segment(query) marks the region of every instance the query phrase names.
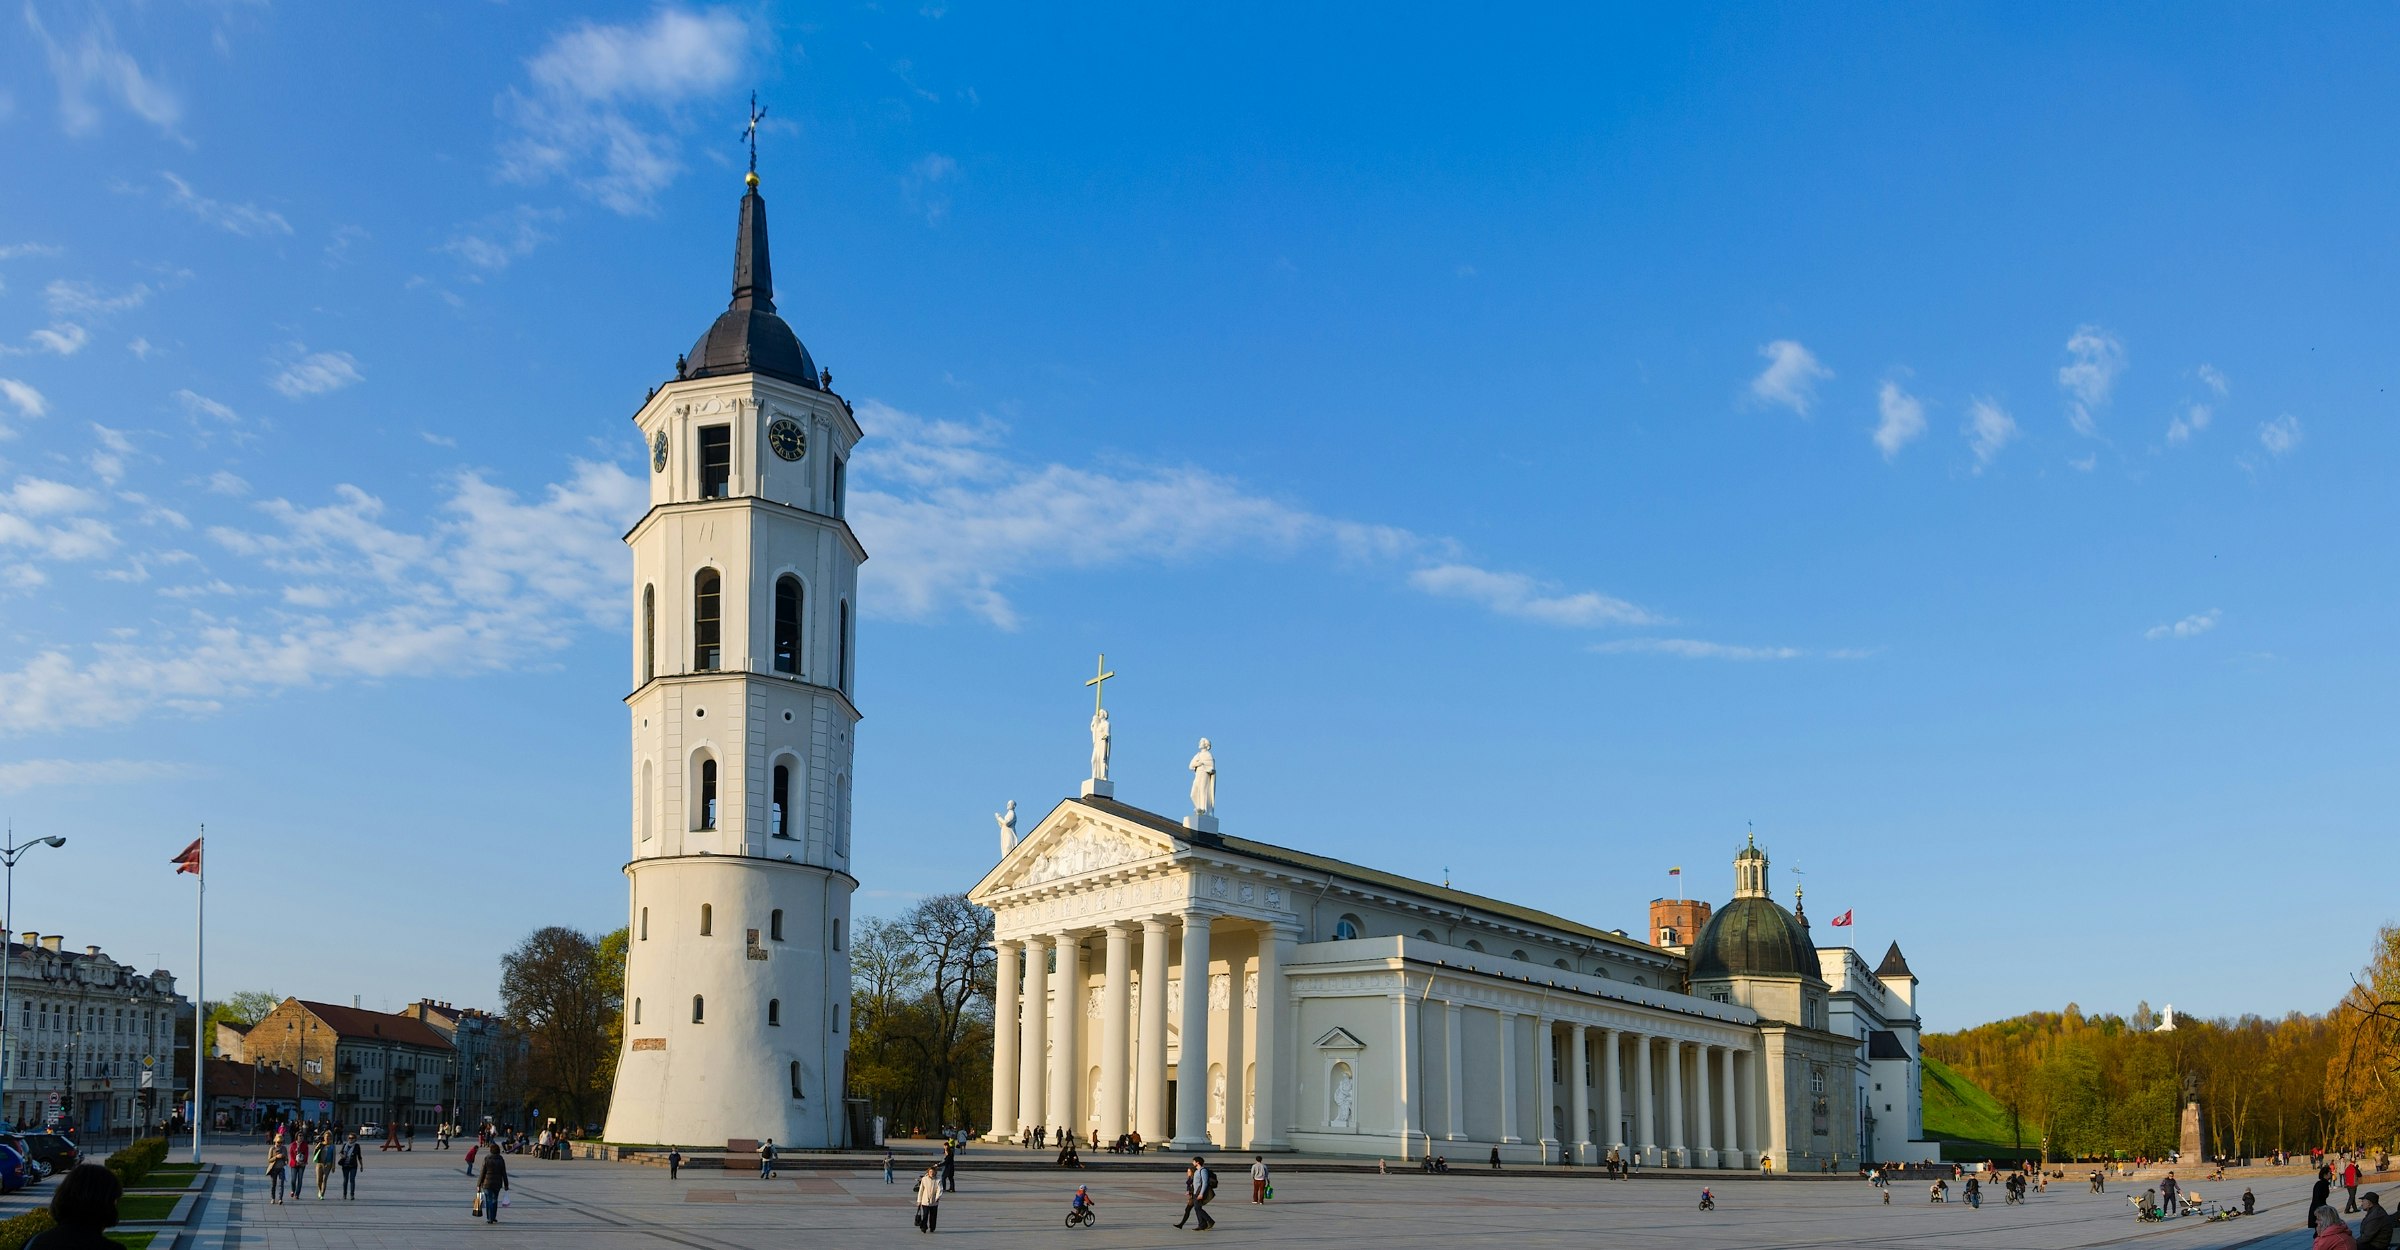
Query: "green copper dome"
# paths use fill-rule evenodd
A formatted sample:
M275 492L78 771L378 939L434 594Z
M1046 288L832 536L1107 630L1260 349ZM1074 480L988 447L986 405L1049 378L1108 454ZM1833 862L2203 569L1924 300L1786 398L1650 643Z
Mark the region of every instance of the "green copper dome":
M1766 896L1740 896L1715 913L1690 950L1690 978L1694 981L1746 976L1821 976L1816 949L1807 929L1793 914Z

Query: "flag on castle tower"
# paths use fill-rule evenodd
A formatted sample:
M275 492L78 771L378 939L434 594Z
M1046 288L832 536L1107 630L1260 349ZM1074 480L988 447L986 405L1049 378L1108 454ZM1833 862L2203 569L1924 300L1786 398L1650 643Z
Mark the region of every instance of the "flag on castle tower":
M1679 865L1669 868L1667 875L1674 876L1680 876L1682 871Z
M195 840L170 862L176 865L176 875L187 873L199 874L202 870L204 836Z
M1832 927L1847 927L1853 925L1853 914L1851 910L1847 910L1829 922Z

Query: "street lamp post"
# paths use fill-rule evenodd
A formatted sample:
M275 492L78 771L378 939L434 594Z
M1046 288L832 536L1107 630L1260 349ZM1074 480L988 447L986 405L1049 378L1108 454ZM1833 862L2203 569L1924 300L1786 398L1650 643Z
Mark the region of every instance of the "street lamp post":
M5 1044L14 1040L9 1015L9 976L13 966L13 869L21 856L37 846L62 847L66 840L63 836L50 836L19 844L14 840L12 825L8 832L6 846L0 850L0 875L5 875L5 899L0 901L0 1119L6 1119L6 1084L13 1065L15 1047Z

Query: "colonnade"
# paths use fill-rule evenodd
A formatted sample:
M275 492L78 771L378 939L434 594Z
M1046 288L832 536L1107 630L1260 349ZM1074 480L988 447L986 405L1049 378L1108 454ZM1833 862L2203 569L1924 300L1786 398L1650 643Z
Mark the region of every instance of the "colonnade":
M1087 1142L1096 1130L1104 1143L1132 1131L1151 1144L1168 1140L1168 986L1180 984L1173 1147L1281 1148L1276 1095L1283 1077L1278 1045L1284 991L1283 971L1297 932L1273 925L1256 926L1256 950L1212 959L1212 912L1191 910L997 941L992 1133L1008 1139L1037 1124L1066 1128ZM1222 1126L1209 1123L1214 1079L1222 1076ZM1103 940L1098 969L1087 969L1084 943L1095 935ZM1140 963L1138 1004L1134 968L1137 929ZM1223 1036L1213 1036L1212 1013L1224 1022ZM1224 965L1223 982L1212 982L1212 964ZM1080 1054L1087 1032L1096 1054ZM1182 972L1178 983L1171 973L1171 956ZM1079 1021L1097 1016L1088 1031ZM1227 991L1214 1003L1218 983Z
M1553 1108L1565 1111L1564 1146L1582 1163L1600 1162L1611 1148L1628 1160L1656 1167L1749 1167L1763 1153L1756 1060L1753 1049L1498 1009L1496 1016L1499 1098L1497 1140L1501 1146L1539 1143L1544 1159L1558 1159L1562 1143ZM1444 1124L1422 1126L1428 1136L1453 1141L1485 1140L1468 1130L1464 1063L1467 1002L1434 998L1426 1007L1444 1011ZM1533 1030L1535 1062L1531 1081L1516 1073L1518 1030ZM1529 1094L1538 1122L1522 1124L1522 1104Z

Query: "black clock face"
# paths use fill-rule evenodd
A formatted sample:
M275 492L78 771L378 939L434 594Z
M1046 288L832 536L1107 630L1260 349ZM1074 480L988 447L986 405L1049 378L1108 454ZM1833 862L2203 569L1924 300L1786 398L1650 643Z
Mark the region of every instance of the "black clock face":
M772 450L781 458L788 461L796 461L802 457L806 449L806 441L803 429L797 422L788 418L779 418L771 424L768 431L768 441Z
M652 447L652 462L654 472L663 472L668 460L669 452L669 441L667 433L662 429L655 436Z

